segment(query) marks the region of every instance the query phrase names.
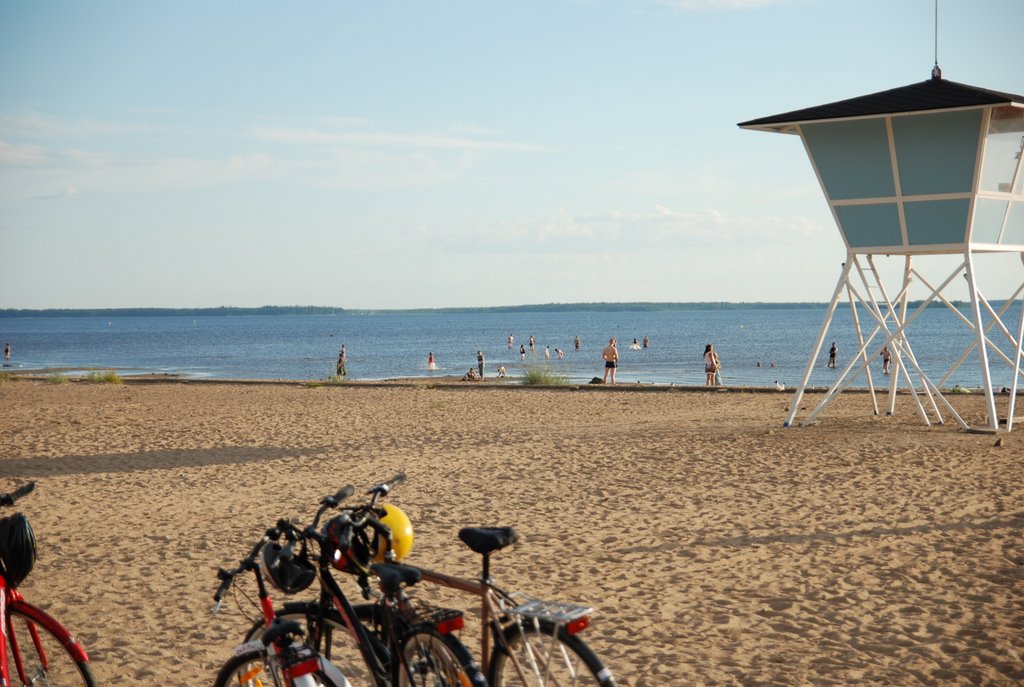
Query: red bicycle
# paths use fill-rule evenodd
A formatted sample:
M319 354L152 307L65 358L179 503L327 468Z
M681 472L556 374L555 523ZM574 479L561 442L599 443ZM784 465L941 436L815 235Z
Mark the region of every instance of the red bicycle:
M22 512L0 519L0 626L3 630L0 634L0 687L8 687L17 683L26 687L35 685L96 687L86 651L74 636L55 619L44 611L27 602L17 590L17 586L28 576L35 562L36 541L27 517ZM12 493L0 495L0 507L14 505L16 501L32 492L36 486L34 482L21 486ZM17 682L12 682L10 668L13 663Z

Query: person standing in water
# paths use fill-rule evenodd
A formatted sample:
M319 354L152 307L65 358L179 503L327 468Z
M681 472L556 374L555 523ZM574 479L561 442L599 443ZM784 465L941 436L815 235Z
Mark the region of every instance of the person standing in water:
M703 360L705 365L706 381L706 386L717 386L716 375L719 371L720 366L718 356L714 350L713 345L709 343L706 346L703 356Z
M428 370L436 370L437 368L434 356L431 351L428 356Z
M479 377L481 380L484 378L484 374L485 360L483 352L478 350L477 357L478 366L479 372Z
M611 338L608 345L603 350L602 356L605 362L605 367L603 383L615 384L615 379L619 356L615 338ZM608 381L610 375L611 381Z

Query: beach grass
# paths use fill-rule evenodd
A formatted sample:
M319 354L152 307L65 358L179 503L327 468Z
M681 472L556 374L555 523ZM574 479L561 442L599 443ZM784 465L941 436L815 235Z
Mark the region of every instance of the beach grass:
M548 366L527 366L524 371L522 378L522 384L528 386L561 386L568 385L570 381L567 375L552 371Z
M0 372L0 382L14 381L14 375L12 372L8 372Z
M114 371L110 370L106 371L96 371L88 373L84 378L84 382L93 383L123 384L122 378Z
M59 373L50 373L45 378L45 382L48 384L63 384L69 381L67 377Z
M327 386L335 386L344 384L348 382L348 378L344 376L334 375L323 380L311 381L306 383L305 386L312 388L317 388Z

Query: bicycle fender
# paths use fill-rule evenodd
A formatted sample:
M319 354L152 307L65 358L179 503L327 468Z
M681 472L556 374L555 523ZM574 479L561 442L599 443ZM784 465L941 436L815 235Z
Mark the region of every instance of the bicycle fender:
M52 616L21 598L10 604L10 609L19 611L33 622L46 628L53 634L76 660L88 662L89 660L86 650L72 634Z
M252 652L262 652L266 650L265 645L258 639L241 644L235 647L231 651L231 656L237 656Z
M327 677L335 687L351 687L351 683L347 679L336 666L331 663L322 656L319 656L318 659L321 673Z

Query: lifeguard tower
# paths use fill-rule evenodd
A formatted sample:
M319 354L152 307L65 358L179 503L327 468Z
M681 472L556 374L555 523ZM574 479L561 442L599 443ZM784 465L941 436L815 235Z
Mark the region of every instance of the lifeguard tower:
M848 252L802 378L794 396L784 425L792 426L838 305L845 294L849 301L859 348L819 403L801 422L807 425L861 374L865 376L876 414L881 414L869 363L878 361L884 346L892 353L892 368L888 380L888 414L892 415L902 378L925 424L942 423L944 410L965 429L970 428L942 393L946 380L977 350L988 417L979 429L994 431L1001 429L989 361L997 359L1013 368L1005 418L1005 430L1012 430L1016 396L1021 373L1024 312L1014 332L1004 324L1004 316L1024 289L1024 282L997 310L978 288L978 259L982 254L1017 253L1024 264L1024 97L943 80L937 64L929 80L889 90L740 123L741 128L798 135L802 140ZM915 359L907 329L926 307L936 301L946 304L973 333L969 346L939 382L932 382ZM962 262L942 281L933 286L912 261L916 256L962 255ZM902 281L887 289L875 259L879 256L903 257ZM970 306L965 315L943 293L959 274L966 277ZM908 293L914 280L931 294L909 313Z

